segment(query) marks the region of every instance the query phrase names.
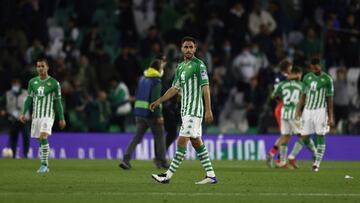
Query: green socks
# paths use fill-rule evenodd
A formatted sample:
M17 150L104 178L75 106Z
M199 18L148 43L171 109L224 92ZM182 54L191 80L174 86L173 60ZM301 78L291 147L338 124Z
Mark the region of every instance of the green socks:
M172 176L176 171L182 162L185 157L186 153L186 147L177 146L176 154L175 155L171 163L169 168L166 172L168 178L171 178Z
M315 164L318 168L319 167L324 155L326 146L325 143L325 136L321 135L317 135L317 148L315 156L316 155L314 166Z
M49 144L47 139L39 139L40 145L40 157L41 165L45 165L48 166L49 149Z
M284 163L288 162L287 161L287 155L288 147L286 143L283 144L282 145L281 143L279 152L280 156L280 161Z
M289 159L295 159L295 158L301 150L303 146L303 143L301 139L300 139L296 141L292 150L289 156Z
M215 177L215 174L210 160L208 152L205 146L206 145L203 145L196 149L197 155L202 165L206 172L208 177Z

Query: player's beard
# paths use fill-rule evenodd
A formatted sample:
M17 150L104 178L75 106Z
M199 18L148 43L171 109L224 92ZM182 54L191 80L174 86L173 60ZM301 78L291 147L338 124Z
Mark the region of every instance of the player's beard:
M184 58L189 60L190 59L192 58L194 54L193 54L189 52L184 54Z

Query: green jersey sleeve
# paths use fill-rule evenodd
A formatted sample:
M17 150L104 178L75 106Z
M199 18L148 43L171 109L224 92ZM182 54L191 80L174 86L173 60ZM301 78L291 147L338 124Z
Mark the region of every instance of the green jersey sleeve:
M200 86L207 85L209 85L209 80L205 64L201 63L200 63L198 71L198 78Z
M60 83L58 82L56 82L55 97L54 98L55 100L60 99L61 99L61 90Z
M180 85L179 74L179 68L177 68L175 74L172 84L172 86L178 89L180 89Z
M282 83L281 83L277 85L276 85L275 89L273 91L271 97L273 98L282 96L281 95L281 89Z
M303 80L302 85L302 90L303 94L307 94L309 90L309 86L308 83L307 78L306 76Z
M327 97L335 95L334 94L334 87L332 78L329 76L329 78L326 90L326 95Z

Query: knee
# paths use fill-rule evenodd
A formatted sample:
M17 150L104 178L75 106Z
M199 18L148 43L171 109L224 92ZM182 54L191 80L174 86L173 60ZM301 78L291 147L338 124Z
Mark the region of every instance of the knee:
M41 133L40 135L40 139L48 139L48 134L46 133Z

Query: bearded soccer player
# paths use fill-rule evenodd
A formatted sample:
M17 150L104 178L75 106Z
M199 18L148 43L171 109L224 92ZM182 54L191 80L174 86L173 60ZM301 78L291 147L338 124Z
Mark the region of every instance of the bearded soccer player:
M298 118L302 117L301 135L304 142L308 142L311 134L315 133L317 141L317 147L315 155L315 160L312 167L314 172L318 172L322 160L324 155L326 146L325 141L325 134L329 131L329 127L334 126L333 103L334 87L332 78L327 73L322 72L319 58L316 57L311 59L311 65L310 63L311 72L305 75L303 81L304 89L304 93L301 97L299 105L296 114Z
M194 184L214 184L218 182L213 169L211 162L209 158L209 154L201 139L202 133L202 118L205 117L205 122L212 122L213 118L211 107L210 93L209 86L209 81L205 64L199 59L194 56L197 47L195 39L191 37L185 37L182 39L181 50L184 56L184 61L178 65L175 74L172 87L161 97L150 105L150 110L153 110L163 102L167 101L174 96L180 93L182 97L181 102L181 110L182 124L179 137L177 143L177 147L175 156L172 161L168 170L164 173L158 174L152 174L152 178L158 182L164 184L169 183L172 177L184 159L186 154L186 148L189 141L195 149L198 157L202 165L206 172L205 178ZM204 97L205 109L203 102Z
M59 120L59 125L60 129L64 129L66 125L64 118L63 108L61 101L61 90L59 82L47 74L49 67L46 59L39 59L36 63L36 68L38 76L31 79L28 84L28 97L26 98L20 119L21 123L26 121L25 114L30 108L33 104L32 113L31 137L39 139L40 149L40 158L41 162L40 167L37 172L40 173L46 173L50 171L48 162L49 154L49 147L48 138L52 132L52 127L54 122L55 116L55 111L58 116Z

